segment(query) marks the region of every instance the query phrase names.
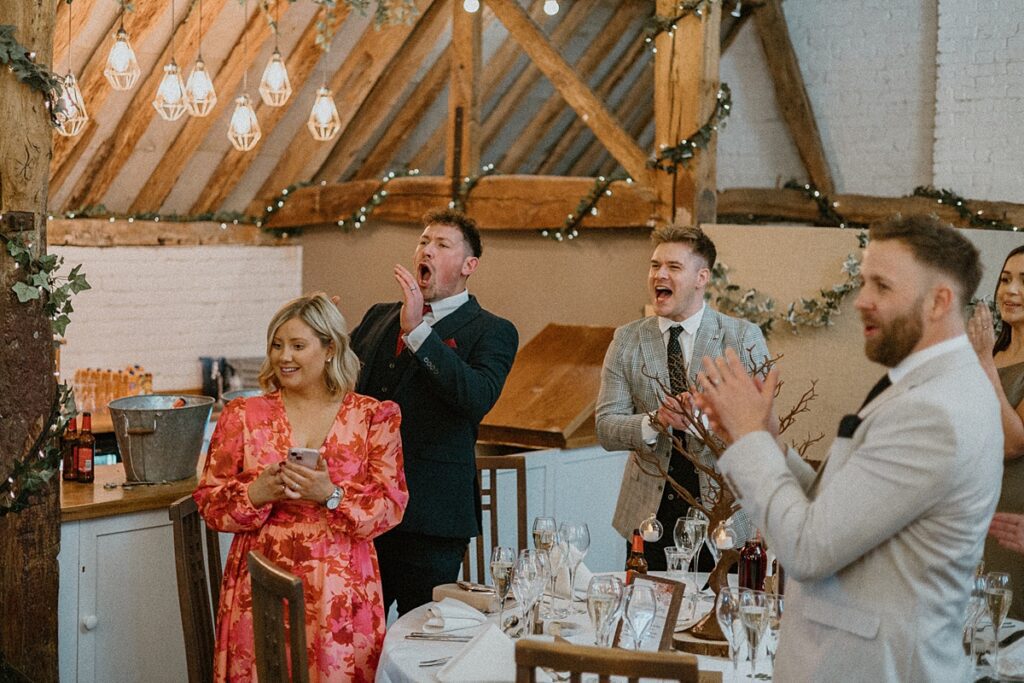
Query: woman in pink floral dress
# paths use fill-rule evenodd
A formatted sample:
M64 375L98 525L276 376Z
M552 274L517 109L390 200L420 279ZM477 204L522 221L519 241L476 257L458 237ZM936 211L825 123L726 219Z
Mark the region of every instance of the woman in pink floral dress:
M408 499L402 460L399 406L353 393L359 363L349 345L344 319L325 294L318 294L290 301L275 316L268 327L267 356L259 377L264 396L234 400L225 407L212 438L206 465L194 497L208 525L235 535L226 564L217 619L215 674L216 681L256 681L250 577L247 568L247 554L254 549L303 581L310 681L373 681L385 631L378 565L372 539L400 522ZM319 456L315 469L288 461L288 449L294 447L317 449Z

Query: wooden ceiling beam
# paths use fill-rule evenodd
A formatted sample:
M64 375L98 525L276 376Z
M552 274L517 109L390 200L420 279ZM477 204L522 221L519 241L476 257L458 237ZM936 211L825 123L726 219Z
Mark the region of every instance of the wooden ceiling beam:
M636 36L625 54L605 76L595 90L595 94L604 101L608 101L612 93L631 70L637 60L649 57L644 48L645 44L640 36ZM549 175L553 173L581 134L592 134L581 119L577 116L558 140L548 151L536 172L542 175Z
M389 116L399 105L399 99L439 41L450 20L450 7L457 6L459 12L465 14L460 3L449 0L441 0L433 4L422 17L416 30L412 32L395 57L392 67L385 71L353 118L339 136L336 144L319 170L314 176L314 180L338 181L345 176L362 151L380 132L382 127L386 132L390 127Z
M542 105L527 127L512 143L497 164L510 172L516 172L527 159L567 107L559 94L555 92ZM637 16L637 7L635 3L624 2L619 4L612 16L595 39L587 47L574 66L575 70L584 78L589 80L604 60L612 51Z
M148 182L144 184L131 205L131 212L158 211L170 194L187 164L220 119L216 116L189 117L161 158ZM252 54L259 53L263 43L274 37L265 17L256 11L245 28L242 36L215 74L214 83L216 91L223 94L226 107L234 107L233 98L251 64L248 60ZM254 104L260 99L255 86L251 95ZM279 12L287 12L293 3L284 3ZM246 44L253 46L251 54L244 48ZM261 127L262 136L268 135Z
M115 247L132 246L184 246L217 245L279 246L291 243L284 236L268 233L252 225L230 225L225 229L217 222L192 222L184 223L165 221L160 222L137 220L132 222L122 219L111 222L107 219L67 219L55 218L47 223L47 246Z
M452 3L452 37L449 49L451 54L445 156L445 174L454 180L452 195L456 195L458 179L465 175L474 175L480 167L480 107L479 88L481 65L481 49L482 17L480 12L468 13L457 3Z
M348 53L342 65L330 80L329 86L337 98L342 96L344 106L339 109L342 130L346 127L369 94L376 82L391 64L395 56L418 23L390 25L377 29L372 25L368 26L360 38ZM307 179L304 174L311 165L316 169L331 149L312 137L304 124L297 131L276 165L254 196L258 198L274 197L281 188ZM435 0L418 0L417 6L420 19Z
M86 170L80 176L66 204L75 209L100 203L134 152L137 144L158 114L150 103L163 77L163 68L173 57L186 76L199 52L200 29L198 11L191 11L176 28L173 40L168 40L154 67L132 91L132 100L121 119L108 138L102 141L97 151L90 160ZM207 19L220 13L228 0L207 0L204 9ZM154 171L149 183L157 182L164 170L159 164Z
M725 54L735 41L742 29L756 10L748 5L746 6L741 6L741 12L740 17L734 18L728 25L721 35L721 53ZM723 12L723 23L728 13Z
M509 88L504 91L498 101L488 114L484 123L482 142L483 148L489 152L492 144L496 138L508 124L513 115L526 99L530 92L539 82L543 74L536 64L530 62ZM576 2L571 5L566 15L553 30L549 37L552 45L562 48L567 44L585 21L592 16L592 10L583 3ZM550 99L554 99L558 112L566 105L557 89ZM523 132L525 134L541 124L531 115L528 123ZM611 25L602 31L603 40L596 40L595 43L604 43L611 35ZM509 165L503 165L504 170L514 173L518 167ZM616 14L621 14L623 9L629 3L624 3ZM578 73L582 71L578 65L575 68Z
M593 189L593 179L585 178L501 175L481 178L469 198L466 212L484 229L549 229L562 227L567 215L575 210L580 199ZM265 226L275 229L331 224L348 217L367 201L379 184L378 180L364 180L325 186L315 185L296 191L282 209L273 214ZM447 205L450 193L450 179L438 176L397 177L388 183L388 198L375 209L373 220L409 223L418 221L426 210ZM653 193L635 184L615 184L613 195L602 199L599 215L587 218L584 228L643 227L653 215Z
M754 12L754 19L772 79L777 102L811 182L825 194L833 194L835 190L833 178L796 54L790 38L781 0L768 0Z
M652 68L649 62L621 99L615 112L618 119L622 121L630 135L638 135L653 112L653 99L650 95L652 83ZM571 165L567 174L571 176L582 175L592 176L598 174L598 167L603 161L602 156L608 152L596 137L584 148Z
M445 48L403 104L397 116L388 123L383 134L369 152L368 156L359 164L354 175L355 180L369 179L382 175L407 137L413 132L423 113L439 95L440 91L448 79L451 61L449 48Z
M87 108L94 120L87 124L87 130L97 127L96 119L110 95L114 92L103 73L106 64L107 50L102 49L106 42L102 40L81 72L79 84ZM159 0L158 7L147 7L146 11L132 13L127 16L126 28L136 49L151 42L158 23L169 9L167 0ZM75 147L91 141L93 136L80 135L72 138L60 136L55 133L51 165L51 177L59 177L62 181L68 178L70 169L66 172L61 168L73 156ZM157 63L152 70L159 73L163 63ZM136 84L136 96L145 85ZM51 194L60 188L51 187ZM151 97L152 91L146 94Z
M569 104L574 109L637 182L643 185L650 185L653 181L653 176L646 166L647 156L607 110L591 90L574 72L522 7L514 0L488 0L489 5L499 19Z
M229 146L211 176L217 182L206 185L189 211L196 215L218 210L226 199L230 196L263 145L289 110L290 106L275 107L267 106L259 97L254 102L256 115L260 123L262 136L252 151L241 152ZM316 44L317 28L320 17L319 11L311 19L285 61L290 80L297 87L306 82L314 70L322 54L321 48ZM351 6L342 4L337 7L335 21L339 26L348 16Z

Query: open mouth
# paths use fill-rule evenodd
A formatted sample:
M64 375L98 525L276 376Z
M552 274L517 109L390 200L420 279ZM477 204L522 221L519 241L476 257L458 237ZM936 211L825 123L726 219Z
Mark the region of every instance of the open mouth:
M429 265L425 263L420 263L417 267L417 282L421 288L425 287L429 282L432 276L432 271Z
M658 287L656 286L654 290L655 295L655 299L657 302L661 302L671 298L673 292L670 288L664 287Z

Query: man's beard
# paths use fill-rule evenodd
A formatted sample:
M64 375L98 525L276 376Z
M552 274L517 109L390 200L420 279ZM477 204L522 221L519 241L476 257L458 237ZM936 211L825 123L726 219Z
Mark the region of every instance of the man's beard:
M895 367L911 353L922 337L923 331L923 324L921 308L921 301L917 301L908 312L895 318L887 323L877 322L879 333L875 338L865 340L865 353L868 359L888 367Z

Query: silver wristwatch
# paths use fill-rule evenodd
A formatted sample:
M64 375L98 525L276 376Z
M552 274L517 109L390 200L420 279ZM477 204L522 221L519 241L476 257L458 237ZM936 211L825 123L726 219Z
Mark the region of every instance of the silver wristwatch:
M343 497L343 491L339 486L335 486L334 490L326 500L325 505L328 510L334 510L338 508Z

